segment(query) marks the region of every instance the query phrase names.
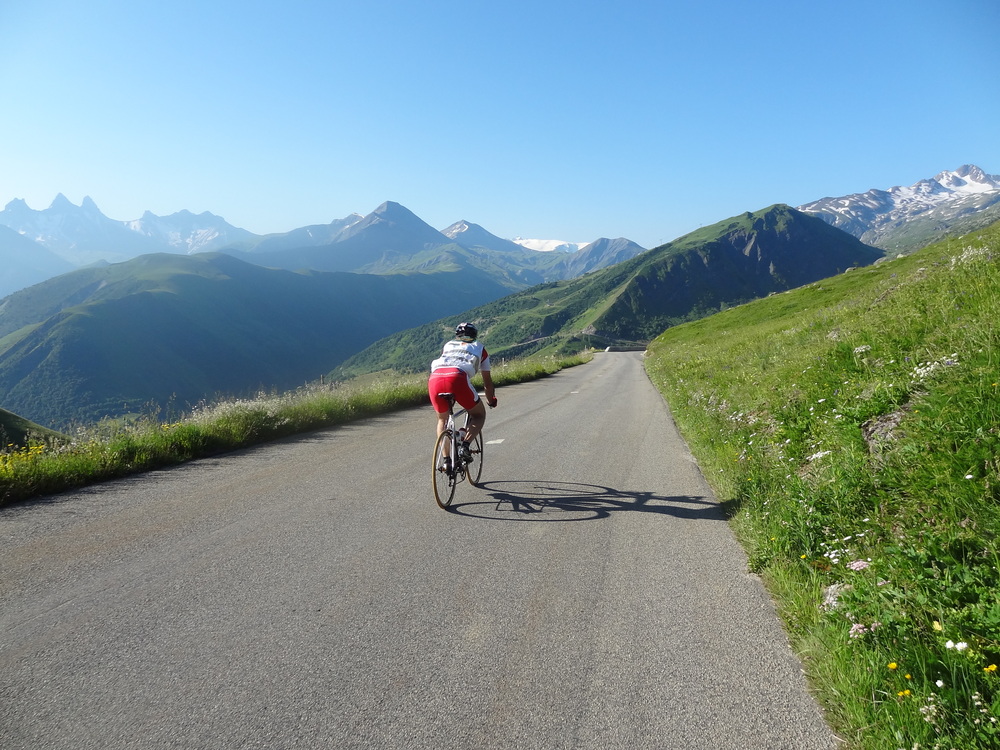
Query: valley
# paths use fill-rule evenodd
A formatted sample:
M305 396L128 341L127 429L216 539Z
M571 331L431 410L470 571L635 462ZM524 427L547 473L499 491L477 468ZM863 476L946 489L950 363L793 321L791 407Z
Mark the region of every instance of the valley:
M934 234L989 221L1000 204L1000 179L969 165L911 187L818 201L796 209L782 204L734 216L648 251L624 238L601 238L581 247L564 243L505 240L464 219L438 232L402 205L388 200L371 213L262 237L231 226L214 214L182 212L125 222L108 219L88 197L79 208L60 196L43 212L13 200L0 214L0 256L7 258L0 280L14 288L0 302L0 406L25 419L53 429L144 414L170 418L206 401L293 388L322 379L341 379L384 370L420 372L459 317L476 321L493 355L503 358L572 353L588 347L641 346L670 326L879 261L888 251L920 244L931 224Z

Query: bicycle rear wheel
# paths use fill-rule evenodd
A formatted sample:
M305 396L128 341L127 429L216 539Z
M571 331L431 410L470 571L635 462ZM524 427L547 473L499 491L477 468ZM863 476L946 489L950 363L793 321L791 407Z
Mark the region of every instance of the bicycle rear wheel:
M432 470L432 483L437 504L442 508L446 508L451 504L458 479L458 472L454 469L455 462L453 456L447 456L451 451L452 434L451 430L445 430L436 440L433 457Z
M478 486L482 472L483 464L483 442L481 432L470 445L470 447L473 457L472 463L466 466L466 473L468 481L474 486Z

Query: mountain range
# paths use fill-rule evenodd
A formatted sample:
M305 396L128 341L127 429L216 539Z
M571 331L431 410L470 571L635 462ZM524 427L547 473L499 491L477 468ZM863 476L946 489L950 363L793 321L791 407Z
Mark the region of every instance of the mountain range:
M148 212L135 221L116 221L105 216L89 196L77 207L60 193L46 210L33 210L21 199L11 201L0 213L0 259L5 261L0 274L0 297L64 272L101 263L115 263L152 253L190 254L222 251L258 265L277 268L384 273L419 270L426 272L440 266L474 267L500 281L509 289L520 289L543 281L569 277L598 268L645 250L626 239L600 239L572 254L540 252L500 238L465 220L439 232L400 204L387 201L366 216L354 214L329 224L305 226L288 232L261 236L228 224L223 218L207 212L196 215L186 210L162 217Z
M1000 219L1000 176L987 174L975 165L964 165L955 171L944 171L932 178L922 180L911 186L890 188L886 190L872 189L863 193L834 198L824 198L798 207L800 211L816 215L871 245L899 253L911 252L950 234L969 232Z
M88 198L80 208L59 197L47 211L35 212L15 200L0 214L0 258L14 258L6 272L28 255L37 272L58 274L0 299L0 406L36 423L58 428L143 411L185 410L204 398L294 387L327 373L339 377L383 369L420 370L459 317L478 321L491 351L501 357L593 346L641 344L671 325L876 261L884 251L858 239L881 228L883 245L932 214L936 222L982 220L997 205L991 177L971 166L940 175L924 190L891 189L876 207L870 194L813 202L808 213L781 205L733 217L648 251L624 239L600 239L574 251L550 242L549 252L534 250L463 220L438 232L398 203L386 202L369 214L263 237L232 227L211 214L145 215L134 223L108 220ZM108 264L109 251L141 254ZM64 272L87 258L93 265Z
M704 228L618 264L572 280L543 284L467 311L462 317L476 323L492 356L499 359L541 352L561 353L578 351L586 346L601 347L644 343L669 327L738 304L803 285L878 261L884 253L819 219L781 204L753 213L746 213ZM382 370L420 371L447 337L453 319L444 319L387 337L347 360L334 374L341 377Z

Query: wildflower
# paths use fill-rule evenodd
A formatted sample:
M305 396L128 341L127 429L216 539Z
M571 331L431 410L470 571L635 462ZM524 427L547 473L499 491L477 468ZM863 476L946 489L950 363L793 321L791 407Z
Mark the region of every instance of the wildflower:
M984 672L990 673L995 672L996 672L998 668L996 664L992 664L988 665L990 666L984 668Z
M964 642L959 642L955 644L955 649L960 652L964 650L968 647L968 644Z
M856 560L847 564L848 568L855 571L860 571L865 569L870 566L870 562L863 560Z
M836 583L826 587L823 591L823 601L820 607L826 611L831 611L836 609L839 605L839 597L841 593L851 590L851 586L846 584Z
M969 480L973 479L973 475L971 474L967 474L965 477L966 480Z
M944 683L943 681L939 679L935 683L938 688L942 688L944 687Z
M868 628L864 624L860 623L856 623L851 626L849 633L849 638L857 638L861 637L868 632Z
M897 693L898 696L902 697L909 696L911 693L910 689L906 689Z
M887 665L889 670L895 670L898 668L898 664L896 662L892 662Z
M933 621L932 626L935 631L942 631L943 629L939 621Z

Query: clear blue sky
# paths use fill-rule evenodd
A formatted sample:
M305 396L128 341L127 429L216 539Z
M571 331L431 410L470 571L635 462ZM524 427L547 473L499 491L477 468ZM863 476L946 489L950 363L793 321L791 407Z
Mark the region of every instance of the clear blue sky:
M211 212L255 233L279 232L370 211L387 199L402 203L438 229L465 218L499 235L582 241L622 235L650 247L746 210L902 185L972 162L992 174L1000 173L1000 67L996 55L1000 8L996 0L842 0L836 3L660 0L605 2L443 0L272 1L33 0L0 5L0 206L17 197L42 210L60 191L77 205L89 194L106 215L121 220L185 210Z

